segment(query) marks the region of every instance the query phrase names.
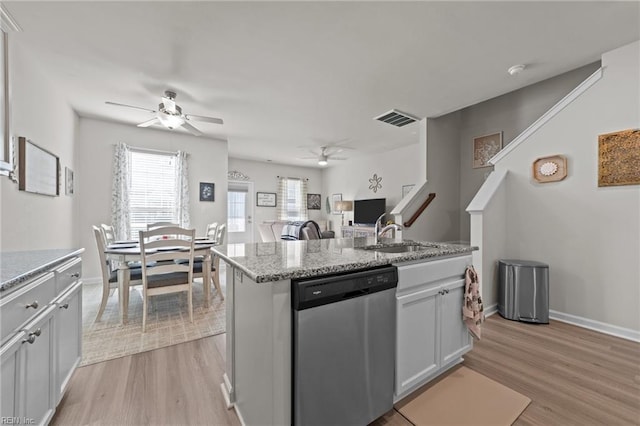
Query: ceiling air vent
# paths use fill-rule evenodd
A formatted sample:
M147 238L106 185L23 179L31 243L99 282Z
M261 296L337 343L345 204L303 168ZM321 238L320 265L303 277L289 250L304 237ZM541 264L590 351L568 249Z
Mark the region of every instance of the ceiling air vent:
M374 119L397 127L401 127L419 120L418 118L406 113L394 109L379 116L374 118Z

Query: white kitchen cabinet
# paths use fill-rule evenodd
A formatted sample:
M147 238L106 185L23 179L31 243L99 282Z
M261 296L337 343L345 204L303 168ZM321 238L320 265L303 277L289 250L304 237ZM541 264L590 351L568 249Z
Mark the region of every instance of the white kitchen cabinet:
M438 315L438 288L433 288L420 291L397 298L397 352L396 356L400 358L396 364L396 382L395 387L396 391L413 388L417 383L423 383L426 378L434 374L439 367L440 361L439 335L440 331Z
M449 284L444 285L441 290L440 299L440 329L441 333L440 344L440 365L444 367L459 360L461 356L472 348L472 340L465 323L462 319L462 310L464 299L464 278Z
M57 307L49 306L42 314L37 317L24 328L26 335L23 340L20 357L21 364L19 381L20 397L18 402L20 407L20 416L27 419L33 419L36 425L47 424L53 415L57 401L55 395L55 344L54 340L55 330L54 318Z
M466 267L472 263L469 255L426 262L398 265L397 312L395 402L462 361L461 356L472 348L472 341L462 318L462 308L464 293L464 274Z
M78 364L81 356L82 316L81 304L82 284L80 280L81 262L79 255L83 250L76 250L67 255L68 260L61 264L55 257L46 260L60 265L54 269L44 266L28 280L2 289L7 294L0 294L0 310L2 317L0 356L1 366L0 384L2 417L8 422L26 424L45 425L49 423L64 392L66 385ZM34 266L27 254L22 256L27 258L25 270L30 272ZM39 261L43 256L40 251L35 254ZM52 251L54 257L60 251ZM4 281L4 286L12 281Z
M3 345L0 351L0 387L1 403L0 407L3 418L14 418L18 417L19 409L17 405L20 390L18 386L20 373L20 350L22 346L22 341L26 335L24 332L20 332Z
M78 281L54 303L57 307L55 324L56 328L57 367L56 372L56 404L62 399L67 384L80 361L82 356L82 282Z

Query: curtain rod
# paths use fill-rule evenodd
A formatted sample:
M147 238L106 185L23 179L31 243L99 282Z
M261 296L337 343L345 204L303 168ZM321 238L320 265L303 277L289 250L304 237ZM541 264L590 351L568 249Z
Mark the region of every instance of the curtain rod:
M309 178L304 178L292 177L276 176L279 180L279 178L296 179L307 181L309 181Z
M137 147L129 145L126 145L130 148L129 149L133 151L151 153L161 155L172 155L174 156L178 154L178 152L160 150L149 148ZM187 156L189 156L189 153L186 153ZM114 147L117 144L113 144Z

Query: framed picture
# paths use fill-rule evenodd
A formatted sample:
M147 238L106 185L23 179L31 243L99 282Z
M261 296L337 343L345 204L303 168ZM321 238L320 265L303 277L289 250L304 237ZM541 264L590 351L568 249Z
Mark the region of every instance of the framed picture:
M473 141L473 168L490 167L489 160L499 152L502 148L502 132L474 138Z
M202 201L212 202L215 201L215 187L214 183L212 183L200 182L200 188L199 192L200 196L199 200Z
M598 187L630 185L636 185L640 184L640 169L637 164L640 164L640 129L632 129L599 135L598 138Z
M73 170L67 167L65 167L65 194L68 195L73 195L74 193L74 174Z
M416 184L412 184L410 185L403 185L402 188L402 198L406 198L404 197L409 194L415 185Z
M331 202L332 214L337 215L341 215L342 213L341 211L337 210L336 209L336 202L341 201L342 201L342 195L343 194L340 193L336 194L332 194L331 198Z
M321 208L321 194L307 194L307 208L310 210L320 210Z
M260 207L276 207L277 201L277 193L257 192L256 195L256 205Z
M58 196L60 193L60 187L61 171L59 158L52 153L40 147L24 137L19 137L19 178L18 189L22 191L51 196Z

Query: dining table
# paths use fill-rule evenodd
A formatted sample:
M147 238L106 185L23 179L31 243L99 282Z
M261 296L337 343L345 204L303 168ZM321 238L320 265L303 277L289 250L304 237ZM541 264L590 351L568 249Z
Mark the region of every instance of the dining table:
M130 287L130 263L135 262L140 262L142 259L141 247L138 241L118 241L107 246L105 250L105 254L108 260L116 261L118 263L117 270L117 275L120 306L120 320L122 324L126 324L128 319L129 287ZM194 242L194 256L202 256L203 260L203 281L204 303L205 308L209 306L211 286L212 252L211 248L216 245L216 241L204 239L196 239Z

